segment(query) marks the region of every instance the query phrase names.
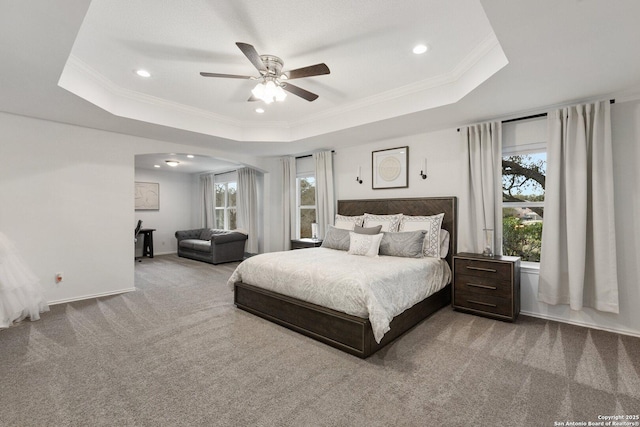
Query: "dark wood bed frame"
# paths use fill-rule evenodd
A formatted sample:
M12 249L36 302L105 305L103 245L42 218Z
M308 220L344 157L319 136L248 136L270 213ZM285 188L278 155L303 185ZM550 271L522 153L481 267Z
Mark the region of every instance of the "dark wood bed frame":
M369 319L350 315L240 282L236 282L234 301L237 307L359 357L366 358L388 344L421 321L451 302L451 285L449 284L443 289L411 307L393 319L387 332L379 344L375 341ZM456 251L457 233L457 197L434 197L428 198L342 200L338 200L338 214L352 216L367 213L380 215L402 213L408 215L433 215L445 212L442 228L450 232L450 241L447 262L452 266L452 258Z

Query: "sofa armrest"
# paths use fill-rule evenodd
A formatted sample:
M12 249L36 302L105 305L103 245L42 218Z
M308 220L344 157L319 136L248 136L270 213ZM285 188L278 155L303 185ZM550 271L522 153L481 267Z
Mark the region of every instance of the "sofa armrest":
M211 239L212 244L221 244L231 242L247 240L248 236L242 233L236 232L231 232L223 234L214 234Z
M201 228L199 229L185 230L177 231L175 232L175 236L178 240L178 242L182 240L189 239L198 239L203 229Z

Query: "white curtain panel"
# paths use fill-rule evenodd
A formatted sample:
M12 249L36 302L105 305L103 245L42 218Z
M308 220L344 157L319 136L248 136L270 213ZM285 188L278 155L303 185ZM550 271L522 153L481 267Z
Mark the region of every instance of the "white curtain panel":
M215 196L214 173L200 175L200 191L201 195L200 200L201 226L205 228L215 228Z
M237 213L237 228L245 230L248 234L248 240L245 248L246 252L253 254L258 254L258 215L257 192L257 182L256 170L246 167L238 170L237 173L238 180L236 205Z
M316 196L316 221L318 225L318 236L324 236L328 225L333 224L335 208L334 193L333 166L333 154L329 151L313 153L313 158L315 162Z
M295 157L284 157L280 159L282 172L282 213L283 249L288 251L291 247L291 238L296 235L296 196L296 162Z
M619 313L614 211L613 172L610 107L609 100L592 104L578 105L553 111L548 114L548 138L544 220L538 295L540 301L550 304L568 304L574 310L580 310L585 306L608 312Z
M484 249L484 229L493 229L494 245L494 254L502 254L502 132L501 122L488 122L461 128L460 132L467 166L463 168L464 190L463 197L460 201L459 229L459 250L465 252L482 253Z

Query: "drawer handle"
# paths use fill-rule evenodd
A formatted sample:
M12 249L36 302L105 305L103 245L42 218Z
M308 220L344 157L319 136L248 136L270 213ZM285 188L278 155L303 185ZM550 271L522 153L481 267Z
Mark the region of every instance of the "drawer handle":
M477 267L468 266L465 268L472 270L482 271L495 273L498 271L494 269L493 269Z
M493 286L483 285L481 284L467 283L468 286L480 288L493 290L497 290L497 287Z
M482 305L496 308L497 306L496 304L492 304L488 303L480 302L472 300L467 300L468 303L470 303Z

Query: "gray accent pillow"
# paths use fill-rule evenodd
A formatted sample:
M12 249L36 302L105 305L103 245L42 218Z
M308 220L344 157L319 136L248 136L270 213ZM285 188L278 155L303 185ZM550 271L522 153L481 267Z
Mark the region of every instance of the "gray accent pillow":
M349 251L350 239L349 230L342 229L329 225L321 246L321 247L345 251Z
M375 235L380 233L382 226L380 225L373 227L363 227L356 225L355 226L353 230L353 231L358 234L371 235Z
M200 234L199 239L204 240L211 240L211 238L214 233L213 234L213 229L209 228L204 228Z
M400 232L384 232L379 249L379 254L384 255L400 257L419 258L423 258L423 247L426 231L422 230L416 230L418 231Z

